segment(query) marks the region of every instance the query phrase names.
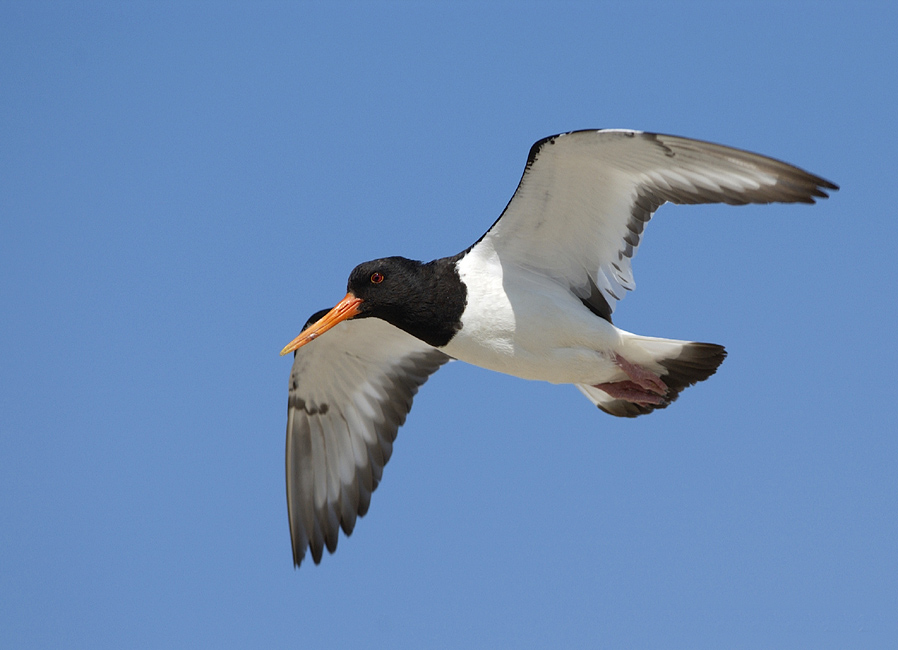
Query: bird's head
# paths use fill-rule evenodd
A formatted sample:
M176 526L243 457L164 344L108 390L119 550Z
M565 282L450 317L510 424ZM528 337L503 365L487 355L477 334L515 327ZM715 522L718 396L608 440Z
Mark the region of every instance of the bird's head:
M347 294L337 305L309 326L281 351L281 356L295 350L316 338L342 321L355 318L377 317L400 326L409 311L414 309L421 299L421 263L401 257L389 257L362 263L351 272L347 285Z

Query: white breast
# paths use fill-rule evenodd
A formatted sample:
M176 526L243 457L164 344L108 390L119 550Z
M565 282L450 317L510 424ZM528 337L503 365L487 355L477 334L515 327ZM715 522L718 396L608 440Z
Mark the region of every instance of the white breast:
M447 354L471 364L518 377L555 383L601 383L620 372L611 360L611 352L621 343L617 328L590 312L568 289L542 272L531 271L518 265L505 265L492 247L481 242L457 263L457 270L467 289L467 302L462 318L462 328L442 350Z

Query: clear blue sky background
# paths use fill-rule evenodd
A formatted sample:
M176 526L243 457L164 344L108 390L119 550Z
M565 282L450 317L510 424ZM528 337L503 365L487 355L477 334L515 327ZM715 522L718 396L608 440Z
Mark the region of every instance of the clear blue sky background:
M275 647L332 648L649 647L898 647L898 430L896 426L896 130L898 26L895 3L369 3L1 3L0 15L0 647ZM638 288L617 307L616 323L637 333L723 343L731 354L717 375L664 411L628 422L599 413L574 388L527 382L456 363L443 369L422 389L366 518L321 565L292 569L282 473L289 359L277 355L311 313L343 297L347 273L359 261L395 253L423 260L456 253L484 233L515 190L531 142L558 131L621 126L703 138L779 157L841 184L842 190L816 206L664 207L653 221L634 265Z

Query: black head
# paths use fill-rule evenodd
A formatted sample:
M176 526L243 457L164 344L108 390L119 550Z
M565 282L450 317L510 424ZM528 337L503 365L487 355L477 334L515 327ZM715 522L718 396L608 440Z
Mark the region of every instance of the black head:
M420 262L400 257L388 257L359 264L351 273L347 285L347 292L362 300L357 317L379 317L387 321L400 316L415 304L426 299L425 280L422 269L424 265Z
M466 288L457 274L454 258L444 258L426 264L400 257L388 257L359 264L350 274L346 297L329 311L316 313L300 334L282 350L281 355L293 351L312 341L340 322L351 319L371 317L379 318L431 345L439 347L448 343L461 326L461 318L466 302Z
M377 317L434 346L444 346L461 326L461 317L466 301L466 290L455 269L455 258L446 258L424 263L400 257L388 257L359 264L350 275L347 288L348 293L361 300L358 306L358 317Z

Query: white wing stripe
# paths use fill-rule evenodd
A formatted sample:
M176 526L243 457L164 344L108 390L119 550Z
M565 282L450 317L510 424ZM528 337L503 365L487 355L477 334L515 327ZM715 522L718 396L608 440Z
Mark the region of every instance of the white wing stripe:
M827 195L823 189L838 189L832 183L782 162L763 156L710 143L669 136L621 130L575 132L552 137L533 145L520 185L502 215L475 246L491 246L504 265L520 265L562 281L596 312L609 317L616 301L635 286L631 265L646 223L663 203L727 203L812 202ZM607 310L588 291L594 284L607 302Z

